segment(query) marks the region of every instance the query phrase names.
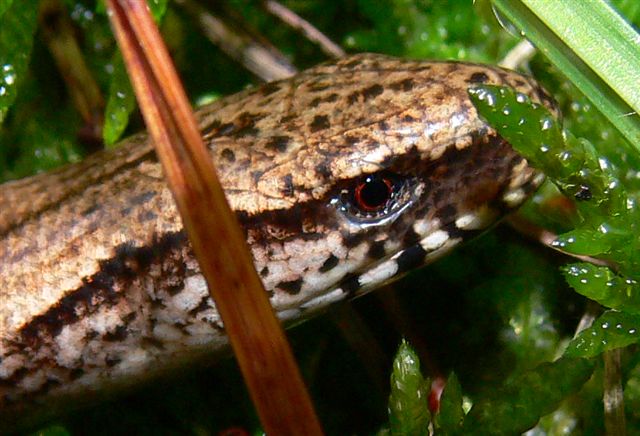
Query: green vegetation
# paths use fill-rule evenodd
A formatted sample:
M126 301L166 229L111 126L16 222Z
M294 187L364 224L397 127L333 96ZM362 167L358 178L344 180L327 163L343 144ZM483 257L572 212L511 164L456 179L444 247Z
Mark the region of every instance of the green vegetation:
M377 297L362 298L338 315L320 317L291 331L292 341L327 434L414 434L426 431L428 387L419 369L450 374L433 426L438 434L517 434L535 425L535 434L603 434L603 352L623 346L621 366L628 434L639 434L640 424L640 288L640 239L639 224L640 158L635 133L639 118L624 109L638 103L624 86L638 82L622 74L609 80L586 69L556 68L538 53L523 69L536 77L555 98L564 115L563 125L544 109L505 89L486 87L472 92L480 111L517 149L548 175L549 181L520 212L528 219L560 235L554 244L563 251L605 259L612 268L578 261L536 244L503 225L434 265L414 273ZM351 52L376 51L405 57L467 60L496 64L520 41L514 26L532 25L526 35L541 37L549 52L565 55L582 42L549 38L545 27L535 27L563 17L537 21L516 2L496 2L505 31L487 0L473 2L462 0L374 0L325 1L291 0L284 3ZM0 180L15 178L81 159L90 147L77 138L84 122L75 109L40 31L36 29L38 1L0 0ZM233 362L226 361L211 369L197 369L174 380L162 381L128 396L51 422L44 434L119 433L213 433L236 426L255 431L258 424ZM143 127L103 11L90 0L64 0L85 60L106 101L104 141L110 143ZM205 39L185 10L170 1L153 5L192 101L237 91L257 81ZM258 7L258 2L230 0L217 10L264 35L301 69L326 59L320 50ZM362 348L378 350L373 362L346 343L338 328L358 316L369 330ZM587 309L589 298L605 307L591 326L573 338L579 321ZM640 8L634 0L611 1L632 26L640 24ZM403 342L394 364L393 355L404 336L415 346L415 352ZM603 60L611 53L589 46ZM586 97L559 70L572 76ZM624 37L614 42L624 48Z

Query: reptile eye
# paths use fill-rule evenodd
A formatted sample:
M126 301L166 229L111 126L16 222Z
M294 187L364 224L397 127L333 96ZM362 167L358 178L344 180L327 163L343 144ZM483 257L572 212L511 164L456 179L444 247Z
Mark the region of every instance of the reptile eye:
M375 212L385 207L394 194L394 182L388 177L373 175L369 175L363 180L359 182L354 191L353 197L355 206L367 212Z
M351 182L340 191L340 195L333 202L346 217L353 221L365 224L377 224L392 218L410 202L413 194L411 188L415 186L415 180L406 178L386 171L370 174Z

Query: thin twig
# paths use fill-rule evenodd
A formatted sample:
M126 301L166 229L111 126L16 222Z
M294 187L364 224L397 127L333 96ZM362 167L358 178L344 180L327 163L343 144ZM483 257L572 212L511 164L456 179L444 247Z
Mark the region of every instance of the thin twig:
M243 32L240 26L229 26L221 19L217 17L192 0L175 0L197 22L204 35L214 44L258 77L267 82L286 78L296 74L297 69L278 49L264 41L254 37L247 32Z
M509 217L506 221L510 226L520 233L532 239L553 250L573 258L600 266L606 266L614 271L618 271L618 267L616 263L606 260L567 252L553 245L553 243L559 236L551 231L535 224L516 214Z
M252 258L236 219L227 203L208 152L203 143L186 96L159 32L145 3L137 0L107 0L109 16L120 46L143 114L196 256L218 310L264 428L269 434L286 435L302 434L321 435L322 431L283 331L272 310L266 293L254 268Z
M626 436L625 410L624 405L624 393L622 385L621 356L621 349L619 349L609 350L603 353L604 365L603 396L603 400L605 420L605 432L607 436Z
M59 0L45 0L40 3L39 16L40 28L45 41L70 94L73 104L85 123L81 133L82 142L95 148L102 147L102 136L104 101L99 87L93 75L87 66L75 36L73 27L63 3Z
M328 55L332 57L339 58L345 56L345 51L309 22L298 15L278 2L273 0L268 0L264 2L266 10L294 29L299 31L308 39L313 42L318 44L323 51Z
M574 338L578 336L579 333L588 328L591 327L596 318L601 314L603 310L601 305L596 302L592 300L588 300L586 306L585 310L578 324L574 333Z

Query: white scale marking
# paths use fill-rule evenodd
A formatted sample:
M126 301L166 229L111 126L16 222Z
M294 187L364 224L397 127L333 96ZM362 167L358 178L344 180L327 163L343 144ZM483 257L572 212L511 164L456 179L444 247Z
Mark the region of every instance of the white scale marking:
M392 277L397 273L398 269L398 263L394 260L387 260L378 265L372 269L361 275L358 279L359 284L361 287L365 287L369 285L381 283L387 280Z
M420 243L423 249L427 252L432 251L440 247L449 239L449 235L446 231L442 230L436 230L421 240Z
M517 206L523 202L526 196L525 192L521 189L518 189L507 192L503 197L504 202L510 207L514 207Z
M485 204L475 212L470 212L462 215L456 219L455 224L459 229L468 230L477 230L484 229L490 222L494 221L496 213L487 206Z
M312 299L301 305L301 309L306 310L310 308L318 308L326 306L338 301L344 299L345 291L341 288L336 288L330 292L326 294L320 295Z

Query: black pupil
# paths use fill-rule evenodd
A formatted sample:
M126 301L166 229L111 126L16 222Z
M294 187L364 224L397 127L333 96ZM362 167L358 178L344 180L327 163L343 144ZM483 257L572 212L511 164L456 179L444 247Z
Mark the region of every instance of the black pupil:
M361 202L367 207L373 209L382 207L386 204L390 197L390 188L386 182L382 179L372 178L368 178L365 182L364 186L361 188L359 194Z

